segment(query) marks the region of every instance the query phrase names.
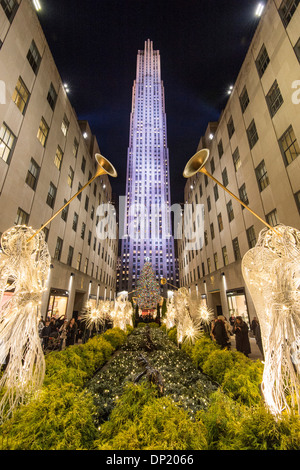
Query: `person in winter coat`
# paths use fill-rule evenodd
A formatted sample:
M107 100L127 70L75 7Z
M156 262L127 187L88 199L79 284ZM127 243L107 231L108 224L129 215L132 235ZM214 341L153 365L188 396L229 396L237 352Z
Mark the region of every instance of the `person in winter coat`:
M63 324L62 325L59 330L60 338L60 345L59 349L60 351L66 348L67 331L68 321L65 319Z
M67 331L66 346L74 345L75 343L77 330L77 326L76 322L74 318L72 318L68 324L67 327Z
M216 342L220 345L222 349L229 347L229 339L225 323L222 316L219 316L214 325L212 332L212 334Z
M236 350L243 353L247 358L250 353L251 353L251 349L250 344L248 333L248 328L247 324L243 321L242 317L238 316L237 315L235 324L233 328L233 332L236 336Z

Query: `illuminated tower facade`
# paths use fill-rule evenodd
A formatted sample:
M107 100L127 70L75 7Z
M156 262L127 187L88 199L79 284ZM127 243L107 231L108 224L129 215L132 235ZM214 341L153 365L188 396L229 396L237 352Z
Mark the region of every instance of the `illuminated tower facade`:
M122 242L120 278L120 290L126 290L130 292L135 290L142 268L147 261L151 262L158 279L165 277L169 283L176 284L174 242L171 226L170 202L169 157L167 145L167 132L164 90L161 74L160 55L159 51L153 49L152 41L146 40L144 50L138 50L136 79L133 86L132 107L130 118L130 131L127 166L126 201L124 213L124 232Z

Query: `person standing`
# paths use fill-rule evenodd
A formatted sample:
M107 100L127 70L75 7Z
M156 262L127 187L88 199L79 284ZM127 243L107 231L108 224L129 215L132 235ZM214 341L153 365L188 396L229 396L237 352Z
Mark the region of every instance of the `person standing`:
M248 333L248 326L243 320L241 316L237 316L235 324L233 328L233 333L235 334L236 338L236 350L243 353L247 358L250 353L251 353L251 349L250 344Z
M75 343L77 330L77 326L74 316L70 321L67 326L67 331L66 346L74 345Z
M264 361L264 352L262 342L261 334L261 330L259 322L258 321L256 326L255 333L255 337L257 345L262 355Z
M215 323L212 332L213 338L214 338L218 345L220 345L222 349L227 348L225 347L229 348L229 338L225 324L225 320L223 316L218 316L218 318Z

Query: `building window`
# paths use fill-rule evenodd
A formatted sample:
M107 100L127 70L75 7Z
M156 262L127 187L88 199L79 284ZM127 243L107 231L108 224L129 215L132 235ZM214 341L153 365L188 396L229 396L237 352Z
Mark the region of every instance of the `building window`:
M258 135L256 127L254 120L253 119L247 130L247 131L248 140L249 144L251 150L255 145L258 140Z
M215 270L217 271L219 269L218 262L218 254L216 253L214 253L214 258Z
M233 120L232 116L231 116L227 124L227 126L229 138L231 138L235 131L234 123Z
M298 191L298 192L294 194L295 199L299 213L300 215L300 191Z
M71 189L73 185L74 175L74 171L70 165L69 169L68 178L68 184Z
M60 261L61 257L63 242L63 240L62 239L58 237L57 240L54 256L54 260L55 259L59 261Z
M56 196L57 189L51 181L50 184L47 197L46 203L53 209L54 207Z
M228 257L227 248L225 245L223 248L222 246L222 253L224 266L227 266L229 263Z
M77 196L78 200L81 201L82 195L82 193L79 193ZM80 182L78 185L78 191L76 192L79 192L82 188L82 186Z
M63 219L66 223L67 221L69 209L69 205L68 205L62 210L61 215L62 221ZM64 204L65 206L68 201L65 198L64 200Z
M299 62L300 62L300 38L299 38L294 48L295 52Z
M46 122L44 118L42 117L39 127L38 134L37 132L37 137L40 142L45 148L46 144L49 132L49 127Z
M20 76L19 78L15 88L12 99L17 106L21 113L24 115L27 107L28 101L29 103L30 94L24 82Z
M227 204L227 207L228 219L230 223L234 218L234 213L233 208L232 201L229 201Z
M264 190L269 184L269 180L264 160L258 165L258 166L255 170L257 181L259 186L260 192Z
M214 196L216 202L219 198L219 194L218 187L217 183L214 187Z
M267 68L270 61L265 45L263 45L258 56L256 60L256 65L260 79L262 77L264 73Z
M73 149L73 155L76 159L77 157L79 146L79 144L76 138L74 138Z
M39 166L33 158L31 158L31 160L27 175L26 180L26 182L35 192L37 184L39 176L40 171L40 167Z
M219 158L221 158L224 153L223 144L222 139L221 139L218 144L218 150Z
M57 93L52 83L51 82L47 97L47 100L52 110L54 111L57 99Z
M15 221L15 225L27 225L29 220L29 214L25 212L25 211L20 208L18 208L16 220Z
M27 54L27 58L30 64L33 71L34 71L35 75L37 75L41 61L41 56L34 41L32 41L31 45Z
M243 114L247 108L250 101L249 98L246 86L244 86L244 87L241 94L239 98L240 102L240 104Z
M79 217L77 213L75 211L73 218L72 228L75 232L77 231L78 221Z
M276 79L266 97L267 102L269 109L271 117L273 117L276 113L283 103L283 100L278 84Z
M86 196L85 203L85 210L88 211L89 203L89 198L90 197Z
M82 223L81 234L81 238L84 239L85 235L86 225L85 223Z
M43 230L44 234L46 244L48 242L49 234L49 228L45 227L44 228Z
M293 129L291 125L279 140L279 144L283 155L284 161L286 166L290 164L291 162L297 158L300 153L300 148L298 143Z
M88 258L85 259L84 269L84 273L87 274L88 270L88 266L89 262Z
M211 210L211 200L209 195L207 199L208 212L212 211Z
M247 234L248 244L250 249L255 247L256 245L256 237L255 233L254 226L249 227L246 232Z
M15 0L1 0L1 2L0 3L10 23L12 23L13 20L15 15L18 8L18 2Z
M266 220L269 225L273 227L276 227L274 226L278 225L277 211L275 208L274 210L270 212L270 213L266 215Z
M279 13L281 17L283 23L285 27L287 27L293 16L299 4L299 0L283 0L279 8Z
M219 232L221 232L222 231L224 227L222 218L222 214L220 212L217 217L218 222Z
M63 157L63 153L62 149L58 146L56 152L54 162L55 166L59 169L57 170L61 170L61 168Z
M222 173L222 176L223 184L226 188L227 187L229 183L228 178L227 169L225 168Z
M16 137L8 127L4 122L0 130L0 158L1 158L8 164L10 163L12 155L15 145L16 141Z
M78 253L77 261L76 266L76 268L79 272L81 268L82 255L81 253Z
M74 250L75 249L71 246L69 246L68 256L67 261L67 265L71 267L72 265Z
M237 261L241 259L240 249L239 245L238 238L236 238L232 241L234 254L235 260L236 261Z
M238 147L237 147L233 154L233 162L234 164L235 170L237 173L237 171L241 166L241 161Z
M211 173L213 174L215 170L215 166L214 159L213 157L210 163L211 169Z
M240 199L244 204L249 205L249 202L247 194L245 182L239 189L239 193ZM244 207L243 205L242 207Z
M210 225L210 229L212 241L215 237L214 224L212 223Z
M210 258L207 259L208 272L210 275L211 271L211 262Z
M85 173L86 165L86 160L84 156L82 158L81 169L83 173Z
M68 131L69 127L69 123L68 119L66 115L65 114L61 125L62 134L63 132L64 136L67 136Z

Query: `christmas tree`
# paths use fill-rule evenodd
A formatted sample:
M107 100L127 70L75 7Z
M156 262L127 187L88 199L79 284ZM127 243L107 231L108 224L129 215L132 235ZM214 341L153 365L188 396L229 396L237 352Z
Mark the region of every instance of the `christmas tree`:
M160 300L160 287L158 282L156 279L154 271L150 262L146 262L142 270L140 277L137 283L137 302L140 308L145 309L155 309Z

